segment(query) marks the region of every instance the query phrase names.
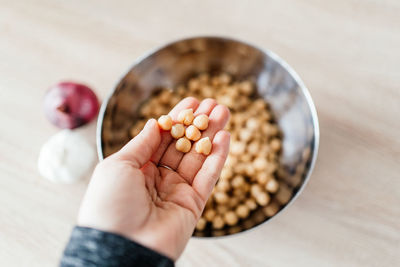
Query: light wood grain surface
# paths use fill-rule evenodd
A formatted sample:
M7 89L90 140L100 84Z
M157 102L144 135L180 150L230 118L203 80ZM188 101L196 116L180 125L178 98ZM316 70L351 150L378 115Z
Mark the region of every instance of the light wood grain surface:
M241 235L216 240L192 239L177 266L400 266L400 14L400 1L349 0L327 1L307 0L255 1L109 1L101 0L77 1L20 1L0 0L0 266L56 266L75 219L87 182L70 185L53 184L39 177L36 164L40 146L58 130L47 122L42 111L42 99L47 87L61 80L70 79L90 84L102 99L134 60L148 50L178 38L199 35L223 35L241 39L275 51L294 67L308 86L317 108L321 129L320 151L315 170L306 189L293 205L273 220L259 228ZM80 130L94 139L95 123Z

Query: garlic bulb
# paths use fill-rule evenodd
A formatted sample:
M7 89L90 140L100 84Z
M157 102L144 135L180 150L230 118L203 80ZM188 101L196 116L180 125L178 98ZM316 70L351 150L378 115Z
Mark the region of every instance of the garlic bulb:
M89 175L94 163L96 156L95 150L93 146L87 142L85 138L78 132L69 130L63 130L50 138L43 146L40 152L38 163L38 168L41 175L46 178L54 182L67 183L73 183Z

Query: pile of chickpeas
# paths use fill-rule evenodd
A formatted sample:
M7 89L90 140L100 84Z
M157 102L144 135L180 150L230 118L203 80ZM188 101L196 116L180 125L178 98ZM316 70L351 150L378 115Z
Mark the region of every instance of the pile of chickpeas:
M245 224L253 213L263 220L276 214L282 206L286 204L292 197L292 189L278 178L279 158L282 147L282 136L278 127L266 102L257 95L254 84L251 80L235 81L227 74L221 74L213 77L207 74L202 74L189 80L187 84L179 86L176 90L164 89L157 92L145 103L141 107L139 113L140 117L130 131L132 137L137 135L143 127L147 120L168 113L171 108L184 97L193 96L199 99L210 98L215 98L219 104L225 105L230 109L231 117L226 127L231 134L231 140L230 151L220 177L208 201L196 227L196 232L201 232L206 230L217 231L229 227L239 229L239 224ZM175 129L178 133L182 135L182 129Z
M158 124L161 129L165 131L170 131L172 137L177 139L175 147L179 151L186 153L190 151L192 146L191 140L192 141L196 142L195 147L195 151L205 155L209 155L211 151L212 147L211 140L207 137L201 138L201 131L208 129L209 118L206 114L201 114L195 117L192 109L185 109L178 114L177 123L173 124L174 123L170 115L162 115L158 120Z

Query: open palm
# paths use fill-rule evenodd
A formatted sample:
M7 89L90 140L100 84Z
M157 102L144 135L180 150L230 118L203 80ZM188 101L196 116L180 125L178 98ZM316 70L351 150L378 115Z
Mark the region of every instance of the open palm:
M223 129L229 118L229 112L226 107L219 105L212 99L207 99L200 102L194 98L186 98L176 105L169 114L175 121L179 112L184 109L193 108L195 115L202 114L209 115L210 120L208 129L202 133L202 137L209 136L213 144L212 153L207 157L194 151L193 146L189 153L185 154L175 149L175 142L168 132L160 131L155 120L149 120L140 134L133 139L119 151L106 159L97 166L82 204L77 224L120 234L125 236L176 260L182 252L192 233L215 183L219 176L227 155L229 146L229 134Z

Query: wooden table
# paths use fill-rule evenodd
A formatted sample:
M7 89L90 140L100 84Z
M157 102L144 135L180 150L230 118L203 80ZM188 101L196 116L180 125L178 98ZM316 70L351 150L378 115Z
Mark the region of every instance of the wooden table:
M43 95L49 86L61 80L75 80L90 84L102 99L134 60L148 50L178 38L197 35L223 35L238 38L275 51L294 67L309 87L317 108L321 129L320 151L315 170L306 189L291 207L269 223L255 230L241 235L215 240L192 239L177 266L400 266L400 85L400 1L346 0L331 1L301 0L264 1L116 1L95 0L81 1L18 1L0 0L0 226L0 266L56 266L74 222L87 181L71 185L52 184L39 176L36 165L40 147L57 129L48 123L43 114ZM81 130L94 139L95 123Z

